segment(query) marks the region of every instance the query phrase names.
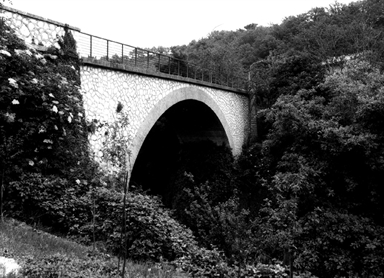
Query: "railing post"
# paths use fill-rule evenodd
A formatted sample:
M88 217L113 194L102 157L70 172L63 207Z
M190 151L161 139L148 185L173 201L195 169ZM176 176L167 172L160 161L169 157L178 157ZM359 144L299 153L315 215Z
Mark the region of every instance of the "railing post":
M107 61L109 61L109 40L107 40Z
M187 62L186 66L187 64L187 78L189 78L189 64Z
M90 35L90 56L92 59L92 35Z
M121 47L122 45L122 56L121 54L122 58L122 62L124 65L124 46L122 43Z
M150 56L148 55L150 55L148 50L147 52L147 69L149 69Z
M137 65L137 48L135 48L135 68Z
M160 67L161 63L160 59L161 61L161 54L157 54L159 55L158 66L158 71L161 72Z
M172 73L171 72L171 57L168 57L168 74Z

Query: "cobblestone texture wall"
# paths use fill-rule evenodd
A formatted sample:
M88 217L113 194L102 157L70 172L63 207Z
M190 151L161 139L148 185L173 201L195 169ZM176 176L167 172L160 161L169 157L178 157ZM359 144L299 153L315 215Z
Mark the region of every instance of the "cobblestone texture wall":
M18 10L7 7L3 7L0 16L14 29L16 33L20 38L24 39L26 43L31 44L33 40L36 45L41 44L47 47L53 45L58 46L57 42L59 37L64 35L64 27L66 26L72 30L79 31L80 29L65 24L41 17L23 12Z
M173 98L172 103L188 99L196 99L206 102L205 99L211 99L217 107L213 107L212 102L206 103L216 113L225 129L234 154L240 154L242 146L247 138L248 124L248 98L242 95L196 85L189 85L185 83L157 78L98 68L90 66L81 66L81 82L84 93L84 103L88 120L97 119L101 121L110 122L114 121L117 116L116 109L119 102L123 104L124 110L130 120L129 124L126 128L131 144L134 142L142 125L148 124L147 120L153 113L157 114L165 112L168 107L164 107L158 103L164 103L164 99L171 94ZM92 140L95 148L98 149L97 142L101 142L95 134ZM173 94L171 93L180 90L179 94ZM139 146L130 146L131 149Z

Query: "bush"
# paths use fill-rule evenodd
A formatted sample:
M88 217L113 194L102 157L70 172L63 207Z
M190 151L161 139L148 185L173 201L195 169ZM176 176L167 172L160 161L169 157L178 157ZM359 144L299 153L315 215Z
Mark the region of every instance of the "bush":
M171 211L163 207L160 200L156 197L149 196L141 193L132 193L128 195L126 209L127 213L126 228L127 226L126 242L126 246L129 257L138 260L150 260L157 261L161 259L172 260L186 253L192 246L197 245L190 230L181 225L173 219ZM87 196L81 197L76 205L77 209L85 205L92 206L90 201L94 198L96 214L95 234L97 239L107 243L108 249L114 253L119 253L121 249L121 229L123 205L123 194L115 191L103 188L98 188L93 192L89 192ZM78 231L81 235L86 235L85 239L89 241L92 237L93 229L91 219L83 219L79 218L77 223L71 223L71 234L75 235ZM88 203L83 201L88 200Z
M118 270L112 260L105 256L93 257L86 259L73 258L62 254L57 254L52 256L41 258L38 261L33 258L28 258L25 262L22 268L22 273L23 277L35 278L46 277L54 278L59 277L67 277L76 278L91 277L95 278L110 277L120 277Z
M70 227L71 219L85 218L83 214L87 214L86 217L90 217L89 208L85 211L80 208L74 208L75 203L83 193L88 191L88 186L84 184L85 181L75 180L71 181L55 176L44 176L39 173L21 174L20 180L11 182L6 190L5 209L9 215L29 223L40 224L62 233L68 232Z
M384 229L375 225L372 220L359 216L353 215L344 211L335 211L328 210L324 211L316 211L310 214L303 220L304 226L303 233L299 241L298 249L302 251L296 259L296 263L301 268L310 270L317 275L321 277L329 276L336 277L383 277L384 271Z
M93 234L95 234L96 240L109 251L116 254L121 253L122 239L123 194L117 191L100 187L91 188L82 181L70 181L52 176L45 177L40 174L28 174L22 176L20 181L11 182L8 191L6 208L12 216L33 223L38 223L50 227L54 231L65 234L89 244L93 241ZM172 212L168 209L164 208L159 198L139 193L130 193L127 198L126 245L128 256L136 260L146 260L159 261L161 257L166 260L172 260L189 252L190 248L197 244L190 230L180 224L172 218ZM95 211L94 220L93 224L93 215Z
M210 250L203 248L195 248L193 251L179 258L174 262L176 266L191 274L193 278L194 277L226 277L231 276L232 269L226 262L224 254L215 249L214 250Z

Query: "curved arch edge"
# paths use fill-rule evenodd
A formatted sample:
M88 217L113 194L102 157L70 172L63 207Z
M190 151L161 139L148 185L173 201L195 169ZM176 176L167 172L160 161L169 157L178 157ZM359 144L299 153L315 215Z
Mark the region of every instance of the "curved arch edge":
M224 129L229 145L233 154L234 148L234 143L233 136L230 130L229 125L222 111L210 95L204 91L198 88L191 86L175 89L157 103L155 107L153 107L141 125L131 144L130 163L132 170L136 160L136 159L146 137L156 122L169 108L178 103L185 100L194 100L202 102L206 105L215 113Z

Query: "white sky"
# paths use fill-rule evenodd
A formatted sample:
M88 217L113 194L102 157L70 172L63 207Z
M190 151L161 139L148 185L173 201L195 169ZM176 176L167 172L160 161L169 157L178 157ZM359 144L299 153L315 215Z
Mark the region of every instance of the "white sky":
M308 11L314 7L327 7L336 0L12 0L12 5L6 2L8 6L27 12L74 26L87 33L134 46L141 47L163 46L165 47L186 44L193 40L197 40L207 36L212 30L236 30L252 23L267 26L273 23L281 23L282 19L291 15L297 15ZM339 3L347 4L355 1L347 0L338 0Z

